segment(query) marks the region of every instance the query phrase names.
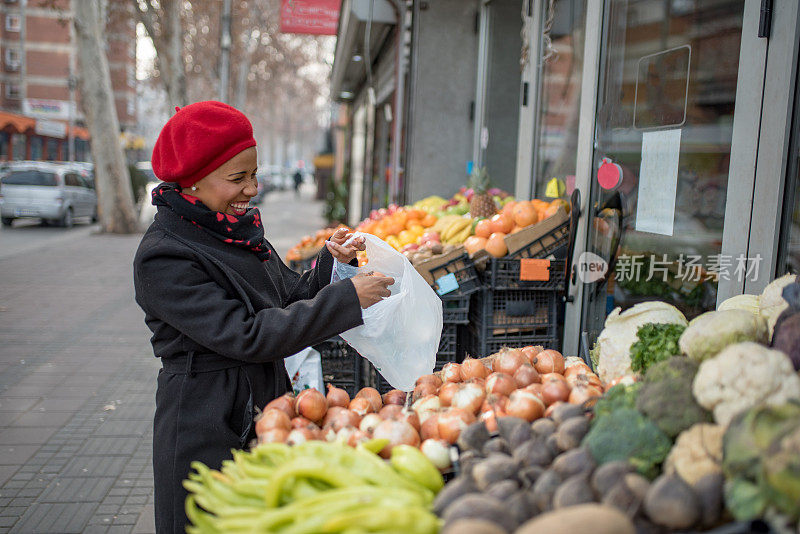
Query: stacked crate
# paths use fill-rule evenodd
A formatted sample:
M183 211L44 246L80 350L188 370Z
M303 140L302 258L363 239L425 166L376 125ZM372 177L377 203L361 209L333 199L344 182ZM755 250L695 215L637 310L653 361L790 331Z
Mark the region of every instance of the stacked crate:
M312 347L321 354L323 382L344 389L352 399L360 389L368 384L368 370L366 366L368 362L363 358L340 337L337 336Z

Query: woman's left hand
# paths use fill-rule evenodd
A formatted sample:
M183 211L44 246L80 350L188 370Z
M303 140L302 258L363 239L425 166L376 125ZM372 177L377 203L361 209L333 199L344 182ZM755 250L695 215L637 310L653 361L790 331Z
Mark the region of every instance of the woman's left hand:
M329 239L325 244L329 251L335 259L342 263L350 263L356 256L356 252L365 250L365 239L359 236L346 246L343 244L353 235L345 228L339 228Z

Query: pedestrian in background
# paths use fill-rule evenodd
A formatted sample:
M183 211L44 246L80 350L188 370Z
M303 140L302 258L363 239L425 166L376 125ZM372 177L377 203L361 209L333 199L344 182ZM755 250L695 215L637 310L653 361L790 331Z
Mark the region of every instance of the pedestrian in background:
M255 436L253 420L255 411L292 388L282 359L362 323L361 310L389 296L390 277L361 275L330 284L334 261L353 263L357 250L365 249L363 238L345 246L348 236L345 230L338 230L318 255L315 268L300 275L288 268L265 238L261 213L247 204L256 193L257 152L251 124L242 113L225 104L211 101L192 104L179 110L163 127L154 148L152 162L155 175L164 182L152 192L157 215L142 239L134 260L134 283L137 302L145 312L155 356L161 357L154 423L153 452L156 532L184 532L187 521L183 507L187 493L181 485L195 460L217 470L232 448L245 448Z
M302 183L302 175L299 169L297 169L294 174L293 177L294 183L294 187L296 196L299 196L300 192L300 186Z

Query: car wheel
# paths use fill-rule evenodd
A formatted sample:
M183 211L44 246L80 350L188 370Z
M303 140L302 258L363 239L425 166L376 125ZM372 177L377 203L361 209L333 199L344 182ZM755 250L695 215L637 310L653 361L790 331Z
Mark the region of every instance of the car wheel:
M60 222L60 226L66 228L70 228L74 225L73 214L71 207L65 211L65 212Z
M2 217L2 225L6 227L11 227L13 222L13 218L9 217Z
M91 222L94 223L98 222L98 214L96 206L91 217Z

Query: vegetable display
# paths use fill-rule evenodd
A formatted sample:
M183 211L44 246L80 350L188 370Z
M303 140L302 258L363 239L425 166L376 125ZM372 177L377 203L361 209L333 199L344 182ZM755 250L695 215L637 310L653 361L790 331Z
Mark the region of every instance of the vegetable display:
M678 344L680 338L686 328L679 324L663 324L647 323L637 329L637 341L631 345L631 367L634 372L643 373L653 364L666 359L674 355L680 354L681 350Z
M443 483L438 472L417 449L395 449L388 464L371 451L382 448L382 443L375 441L353 448L339 443L309 442L290 447L283 444L261 444L250 452L234 451L233 460L225 460L220 471L212 470L199 462L192 463L193 470L184 484L189 493L186 503L187 515L192 524L186 531L192 534L235 532L336 533L341 532L399 532L434 534L439 531L439 521L430 511L432 499Z

